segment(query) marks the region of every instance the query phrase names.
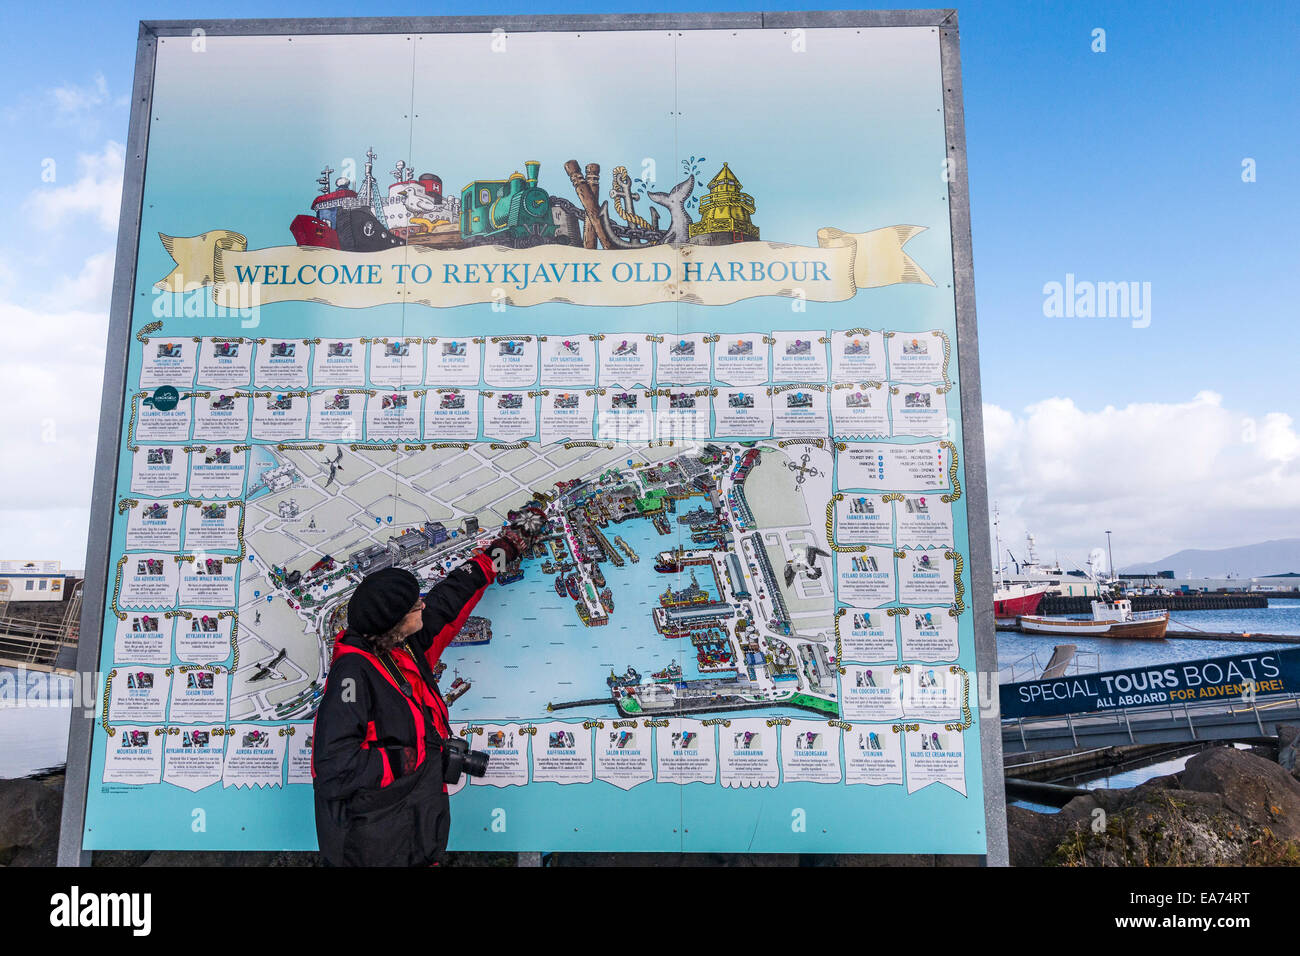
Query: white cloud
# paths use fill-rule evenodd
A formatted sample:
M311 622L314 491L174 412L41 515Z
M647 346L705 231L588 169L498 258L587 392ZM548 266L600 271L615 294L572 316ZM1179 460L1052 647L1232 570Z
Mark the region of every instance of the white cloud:
M99 154L78 154L78 178L69 185L50 185L33 191L27 201L27 207L36 225L40 228L49 230L61 226L68 217L91 216L104 231L116 232L120 207L124 166L124 146L110 139Z
M69 81L58 86L21 94L3 109L3 117L12 123L46 122L54 126L75 128L84 138L93 138L99 135L107 109L120 109L129 105L129 94L112 95L103 72L97 71L85 85Z
M81 86L70 83L50 90L49 95L59 113L67 117L75 117L100 107L109 101L110 97L106 79L102 73L97 72L88 86Z
M1000 505L1003 546L1020 555L1025 529L1036 532L1041 559L1058 556L1066 568L1084 564L1090 549L1106 544L1105 530L1113 531L1117 566L1153 560L1184 548L1219 548L1300 534L1300 439L1290 415L1274 412L1257 417L1225 408L1220 395L1205 390L1183 403L1139 403L1087 412L1068 398L1051 398L1031 405L1018 414L989 404L984 409L990 501Z
M6 330L4 350L0 350L0 379L6 383L6 411L0 433L5 453L0 459L0 487L5 488L5 508L0 520L0 556L60 559L75 569L84 561L86 517L91 490L107 327L107 311L31 309L0 301L0 326Z
M1290 415L1275 412L1266 414L1261 422L1257 423L1257 439L1260 444L1260 452L1269 460L1284 464L1294 461L1300 454L1300 438L1295 430L1293 420Z
M40 301L44 307L62 310L88 310L106 313L109 307L115 262L113 250L105 250L89 256L76 276L65 276L53 283L50 291L41 296Z

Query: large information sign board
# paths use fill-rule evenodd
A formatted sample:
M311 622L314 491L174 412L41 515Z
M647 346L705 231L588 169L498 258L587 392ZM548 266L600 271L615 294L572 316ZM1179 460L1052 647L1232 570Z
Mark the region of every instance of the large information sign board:
M103 601L89 601L104 689L97 714L72 732L85 761L84 848L312 848L311 722L351 591L365 573L396 564L434 584L498 529L510 509L538 501L551 523L537 554L501 575L441 662L454 728L492 756L488 775L454 791L452 849L1002 853L996 720L981 720L977 674L991 654L986 525L955 23L927 13L286 23L254 36L238 23L145 25L126 209L139 234L121 248L91 568L104 572Z

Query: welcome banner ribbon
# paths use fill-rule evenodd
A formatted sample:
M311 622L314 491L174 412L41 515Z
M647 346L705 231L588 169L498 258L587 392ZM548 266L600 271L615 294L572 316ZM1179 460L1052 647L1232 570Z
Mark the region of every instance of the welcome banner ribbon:
M210 286L214 304L230 309L287 301L310 301L354 309L400 302L443 308L498 301L519 307L555 302L592 306L631 306L674 301L700 305L725 305L752 297L781 296L831 303L851 298L860 290L901 283L936 284L902 247L927 226L897 225L855 234L832 227L818 229L817 247L762 241L717 245L662 245L623 250L592 250L564 245L545 245L522 249L488 245L451 250L409 244L378 252L358 253L308 246L287 246L248 250L245 236L230 230L214 230L192 237L159 236L176 267L154 287L161 292L180 293Z

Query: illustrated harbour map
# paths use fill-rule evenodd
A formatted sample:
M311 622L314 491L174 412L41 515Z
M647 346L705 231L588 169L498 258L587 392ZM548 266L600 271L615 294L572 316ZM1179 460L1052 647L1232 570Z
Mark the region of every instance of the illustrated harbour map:
M651 173L633 154L594 163L597 138L572 147L539 126L500 150L390 137L361 143L334 129L344 161L286 147L259 159L255 201L144 210L131 331L101 659L106 681L96 721L86 844L310 848L312 722L352 591L367 573L402 566L431 588L498 533L512 511L534 505L547 520L531 551L499 574L435 669L456 731L491 756L487 775L453 787L453 848L775 849L983 852L981 772L958 347L945 200L841 190L795 196L769 156L724 137ZM882 32L864 41L830 30L826 55L878 92L911 85L940 98L934 31ZM204 70L252 83L266 54L242 38L214 38L196 77L160 44L158 97L193 103ZM151 133L147 197L183 175L172 155L185 131L160 121ZM910 79L862 66L862 42L926 64ZM576 41L527 36L515 71ZM382 57L394 36L314 38ZM146 838L119 813L125 805L153 807L161 828ZM609 57L624 39L613 33L578 49L577 57ZM190 826L194 802L213 807L215 842ZM851 165L827 152L826 181L846 181ZM942 113L914 121L944 148ZM904 183L910 173L873 158L875 176ZM811 812L827 822L820 836L796 825ZM617 822L631 813L644 822L633 834Z

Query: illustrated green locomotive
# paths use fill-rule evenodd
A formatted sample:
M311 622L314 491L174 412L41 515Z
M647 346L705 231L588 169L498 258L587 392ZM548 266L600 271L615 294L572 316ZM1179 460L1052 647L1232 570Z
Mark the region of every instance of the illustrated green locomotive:
M525 164L526 175L516 172L504 180L477 180L463 187L461 197L460 232L465 245L496 244L522 248L551 243L570 244L580 243L575 222L571 223L545 190L538 186L540 163L528 160Z

